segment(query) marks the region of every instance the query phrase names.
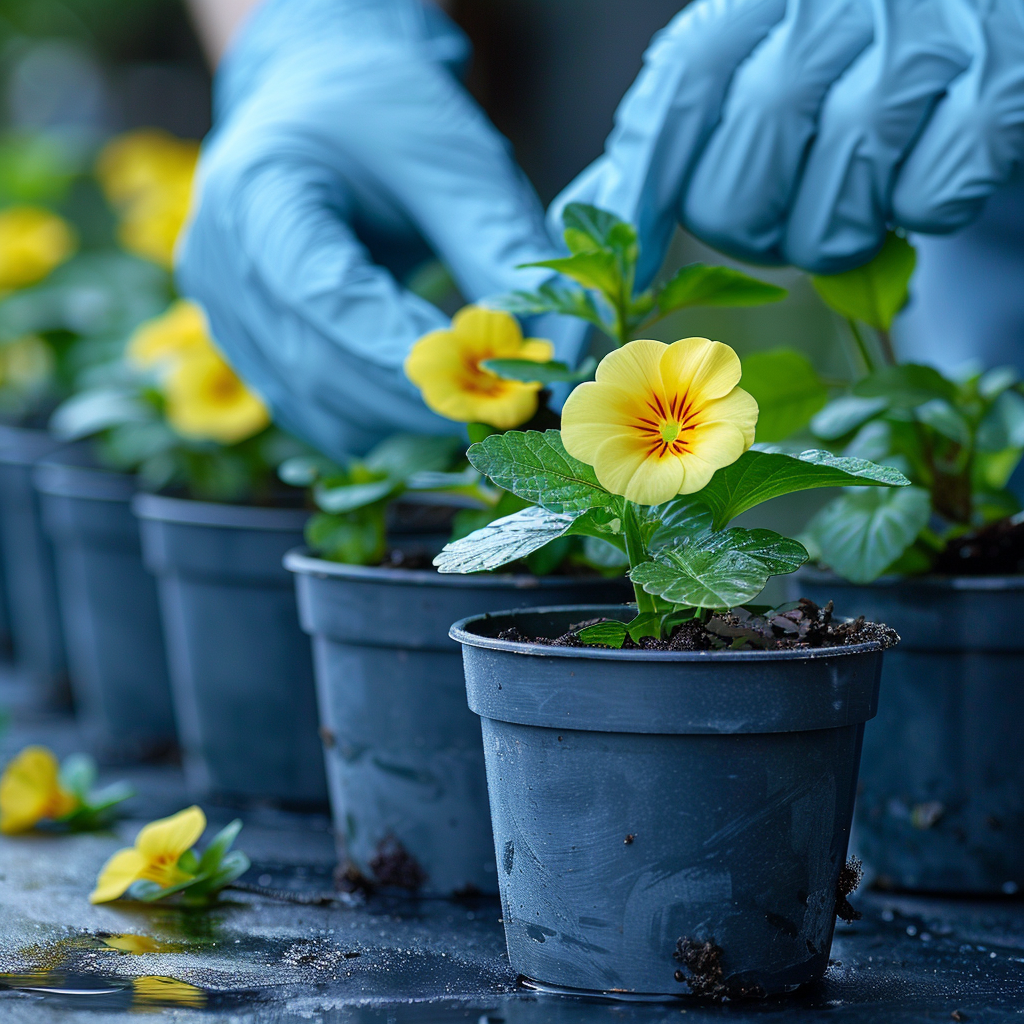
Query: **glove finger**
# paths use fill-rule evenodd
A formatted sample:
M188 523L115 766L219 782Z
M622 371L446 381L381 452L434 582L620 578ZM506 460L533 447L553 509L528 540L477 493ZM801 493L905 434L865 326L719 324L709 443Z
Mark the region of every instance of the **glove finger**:
M789 262L813 272L834 273L866 262L884 242L894 173L935 104L951 82L971 64L962 20L955 17L958 11L928 0L876 0L876 38L828 93L822 109L818 134L810 150L786 228L784 254Z
M277 159L253 165L230 159L232 136L227 134L203 169L199 205L180 254L179 280L183 291L204 305L215 338L242 377L264 397L281 424L332 456L364 449L382 435L398 430L451 434L453 425L428 412L401 366L411 345L427 331L447 325L447 318L429 303L402 289L385 269L374 264L346 221L352 198L333 169L306 159Z
M983 5L985 16L977 18L969 44L975 56L971 67L952 83L945 98L940 102L900 172L893 193L893 217L901 226L926 233L944 233L956 230L975 219L990 194L1009 179L1024 158L1024 8L1018 0L991 0Z
M790 0L785 18L736 73L719 124L699 160L683 200L683 221L691 231L717 248L754 262L783 262L782 243L786 217L797 187L806 149L814 134L821 105L829 88L873 39L871 8L861 0Z
M548 215L552 233L559 236L563 208L571 202L591 203L637 225L642 245L637 275L639 287L646 287L659 268L675 227L680 195L695 158L717 122L730 80L736 68L783 17L787 0L702 0L686 7L654 38L644 58L644 68L616 110L615 127L607 142L604 154L571 183L555 200Z

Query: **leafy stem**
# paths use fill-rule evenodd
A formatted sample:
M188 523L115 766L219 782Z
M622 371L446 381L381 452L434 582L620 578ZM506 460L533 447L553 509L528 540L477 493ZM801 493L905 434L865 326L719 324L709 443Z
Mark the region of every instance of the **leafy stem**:
M631 572L642 563L650 560L642 537L635 507L632 502L624 501L623 530L627 555ZM634 580L633 585L638 614L655 613L657 609L655 598L646 592L641 584Z

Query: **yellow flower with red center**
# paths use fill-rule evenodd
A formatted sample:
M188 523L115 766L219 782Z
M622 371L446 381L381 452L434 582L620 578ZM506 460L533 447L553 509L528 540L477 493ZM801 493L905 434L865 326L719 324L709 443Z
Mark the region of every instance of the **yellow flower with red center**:
M136 329L129 342L127 350L128 358L139 367L146 369L163 364L170 364L190 355L216 351L210 338L204 313L198 305L187 300L177 300L162 314L144 323Z
M0 212L0 291L22 288L40 281L74 254L77 244L73 229L64 219L46 209L32 206L12 206Z
M0 833L15 834L29 830L42 821L61 819L78 808L78 800L60 784L58 761L50 750L40 746L30 746L21 751L7 766L0 780Z
M108 199L120 214L119 237L126 249L169 268L172 264L174 246L188 215L192 185L199 153L199 144L195 141L178 139L166 132L145 129L120 135L107 145L101 153L96 166L97 177Z
M602 486L639 504L657 505L679 494L695 493L706 485L716 470L732 463L753 444L758 408L754 398L737 386L741 376L740 360L729 346L702 338L688 338L669 344L651 340L633 341L606 356L598 367L595 381L582 384L571 393L563 408L561 435L567 453L592 466Z
M156 821L144 826L137 836L133 847L120 850L109 859L100 872L95 888L88 899L95 904L115 900L126 892L134 882L141 880L152 881L164 888L180 884L193 876L179 867L179 858L196 844L206 827L206 816L198 806L193 806L167 818Z
M446 418L463 423L483 423L500 430L511 429L529 420L537 410L540 383L506 380L480 365L487 360L510 359L546 362L552 359L554 350L550 340L524 339L517 320L510 313L469 306L456 314L449 329L430 332L416 342L405 361L405 374L418 386L428 407Z

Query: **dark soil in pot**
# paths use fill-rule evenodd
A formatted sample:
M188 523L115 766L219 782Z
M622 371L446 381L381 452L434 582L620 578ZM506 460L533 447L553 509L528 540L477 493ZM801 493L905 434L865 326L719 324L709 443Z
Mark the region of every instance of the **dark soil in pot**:
M481 718L505 929L513 970L543 985L584 991L661 996L751 997L786 991L820 976L827 966L836 915L852 885L844 871L864 723L875 714L882 644L775 651L662 651L561 647L496 639L513 627L523 635L559 637L580 621L603 616L627 620L633 609L570 607L476 616L452 626L451 636L463 644L469 705Z
M69 694L52 545L43 528L40 501L32 482L33 466L62 445L43 430L0 426L0 544L15 666L32 688L32 702L42 707L62 707L68 704Z
M156 582L143 565L139 526L129 507L136 488L133 476L98 469L85 450L66 448L37 464L34 475L45 528L54 548L66 645L76 713L94 752L101 760L117 762L167 757L177 746Z
M233 802L270 801L297 807L326 804L327 792L318 728L311 656L308 641L299 627L293 583L282 563L283 553L300 541L308 513L301 510L226 505L139 493L132 506L141 523L145 564L157 577L177 724L190 788L198 795L213 795Z
M908 890L999 895L1024 892L1024 686L1020 683L1024 655L1024 576L968 576L886 579L864 586L850 584L830 574L803 570L796 586L813 600L829 594L842 614L882 618L900 633L903 643L885 659L877 718L867 727L853 843L869 874L879 885Z
M466 706L461 653L447 633L452 621L479 610L526 606L549 600L626 600L630 590L620 579L486 575L468 576L442 575L434 571L344 565L293 551L284 562L295 575L303 628L313 637L319 704L342 878L436 895L497 892L498 881L491 832L479 722Z

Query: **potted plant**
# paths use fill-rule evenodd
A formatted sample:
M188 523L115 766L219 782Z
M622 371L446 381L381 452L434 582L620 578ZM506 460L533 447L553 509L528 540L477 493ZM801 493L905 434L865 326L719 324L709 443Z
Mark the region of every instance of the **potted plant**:
M308 643L299 628L291 578L281 565L283 554L301 540L308 515L299 492L284 488L276 479L277 464L304 449L272 426L266 406L233 372L212 343L200 308L180 299L133 334L125 359L113 362L61 410L56 423L67 437L92 436L103 465L135 473L140 489L131 502L139 523L144 564L156 577L175 715L189 784L195 793L233 800L269 800L303 807L326 802Z
M817 601L829 594L840 612L885 620L898 630L904 642L886 661L879 715L866 732L856 831L856 847L877 884L903 889L988 894L1016 894L1024 884L1024 778L1017 753L1024 735L1014 710L1019 702L1018 662L1024 647L1011 623L1024 593L1024 532L1019 499L1007 485L1024 451L1024 387L1013 367L971 368L951 377L927 365L897 363L887 335L893 318L906 301L915 259L907 241L891 235L880 255L866 268L814 281L827 302L849 319L860 357L859 381L810 420L814 434L838 452L898 466L914 485L899 491L850 491L830 502L810 522L804 539L821 569L801 573L799 591Z
M627 555L636 603L630 608L587 605L475 615L452 626L451 635L463 645L469 705L481 718L505 928L513 970L542 985L579 990L654 995L740 996L785 991L822 974L827 964L839 894L850 891L846 854L863 726L874 713L883 650L898 639L886 626L840 620L809 602L772 610L750 605L771 575L793 572L808 556L801 544L769 531L728 527L734 517L768 499L808 488L835 486L901 487L908 483L897 470L814 450L799 455L751 449L758 406L738 385L741 364L728 346L693 337L672 344L636 340L603 358L595 379L572 392L562 412L562 429L490 436L468 450L473 466L531 505L447 546L435 560L442 573L490 570L566 534L600 537Z

